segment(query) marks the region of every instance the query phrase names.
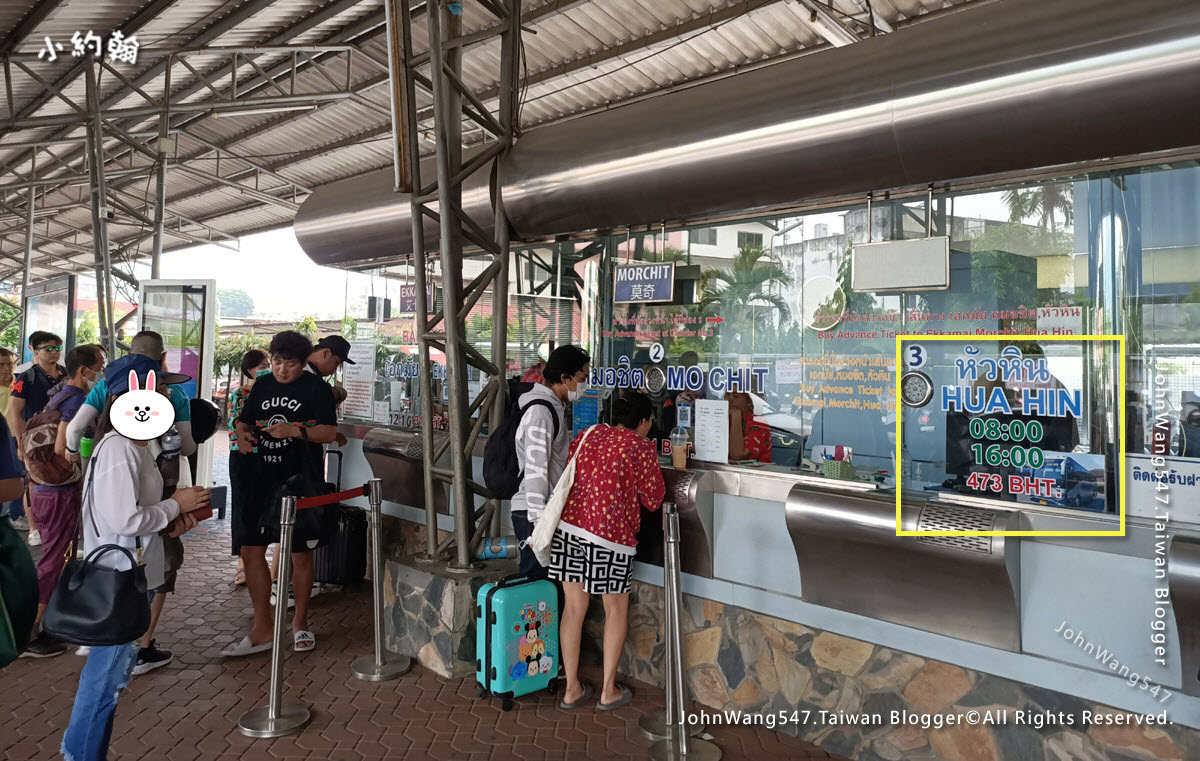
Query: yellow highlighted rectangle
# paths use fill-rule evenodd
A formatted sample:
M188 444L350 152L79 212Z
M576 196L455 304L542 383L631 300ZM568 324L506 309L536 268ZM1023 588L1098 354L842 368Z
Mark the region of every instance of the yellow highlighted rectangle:
M927 335L896 335L895 391L896 395L896 442L895 461L896 483L896 524L897 536L1015 536L1116 537L1125 535L1126 499L1125 472L1125 446L1126 406L1124 402L1126 391L1125 362L1126 340L1124 335L973 335L969 334ZM901 343L920 341L1008 341L1012 342L1079 341L1118 342L1119 349L1118 428L1118 457L1117 468L1119 519L1119 528L1111 531L1055 531L1049 530L1009 531L906 531L902 529L902 482L901 453L903 445L902 431L903 405L901 401L901 378L904 373ZM1112 497L1106 494L1106 500Z

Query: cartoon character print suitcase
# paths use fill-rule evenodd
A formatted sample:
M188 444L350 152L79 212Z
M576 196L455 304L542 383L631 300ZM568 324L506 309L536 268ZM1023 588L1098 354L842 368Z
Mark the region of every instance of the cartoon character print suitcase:
M477 638L476 677L479 697L491 696L500 698L503 711L511 710L513 698L532 693L542 689L554 690L554 681L559 669L557 589L549 580L531 580L522 576L513 576L481 587L477 596Z

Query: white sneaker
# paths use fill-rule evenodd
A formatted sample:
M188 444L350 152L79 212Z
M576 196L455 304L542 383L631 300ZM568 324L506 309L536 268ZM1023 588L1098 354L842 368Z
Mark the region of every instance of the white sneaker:
M88 656L90 653L90 646L81 646L76 649L75 654L78 656Z
M26 532L30 530L30 526L26 517L23 516L12 521L12 527L16 530Z
M42 539L38 530L34 530L29 532L27 539L28 546L33 547L42 546Z

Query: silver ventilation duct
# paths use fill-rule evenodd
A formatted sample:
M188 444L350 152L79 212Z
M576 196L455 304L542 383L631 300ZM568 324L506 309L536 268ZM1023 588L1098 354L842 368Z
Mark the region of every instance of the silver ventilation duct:
M522 137L499 167L505 205L517 240L699 216L874 190L1200 144L1200 2L1189 0L1000 0L850 45L533 131ZM390 171L320 188L305 203L296 218L296 236L319 264L341 264L406 253L410 244L407 196L389 195ZM476 203L486 204L486 182L477 182Z

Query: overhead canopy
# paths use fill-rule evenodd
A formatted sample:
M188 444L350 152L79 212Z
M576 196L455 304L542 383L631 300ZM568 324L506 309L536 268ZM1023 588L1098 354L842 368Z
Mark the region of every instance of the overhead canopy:
M119 271L148 255L154 202L153 156L158 149L159 108L170 69L170 131L178 137L166 178L165 251L210 242L236 247L238 236L290 225L298 206L317 186L391 166L392 152L386 68L385 10L379 0L56 0L7 0L0 5L0 56L8 59L0 111L0 279L21 278L29 187L35 187L33 280L93 268L86 148L86 57L72 56L72 35L92 31L107 43L115 30L140 42L135 64L116 60L100 72L98 98L106 122L103 128L110 212L109 235ZM879 34L967 4L966 0L608 0L526 0L521 125L527 130L699 81ZM500 43L493 41L465 46L462 77L486 105L494 107ZM464 1L463 32L466 36L496 23L489 12ZM420 126L430 127L431 101L418 93ZM38 56L48 38L62 47L53 63ZM414 53L423 53L426 35L418 14ZM464 127L464 143L475 145L489 137ZM426 151L433 151L432 134L422 130Z

